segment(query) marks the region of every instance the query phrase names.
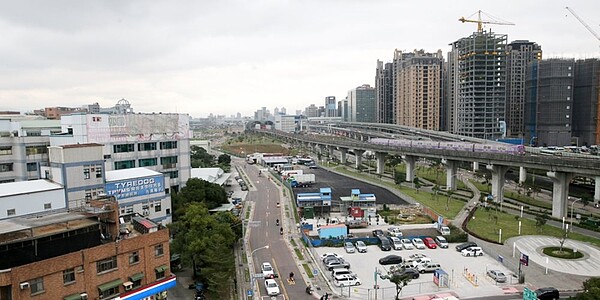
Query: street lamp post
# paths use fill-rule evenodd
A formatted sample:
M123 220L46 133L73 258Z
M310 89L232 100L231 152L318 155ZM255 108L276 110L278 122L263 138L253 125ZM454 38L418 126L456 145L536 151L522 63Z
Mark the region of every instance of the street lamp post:
M254 296L255 292L255 282L253 270L251 270L251 287L252 293ZM256 251L264 249L269 249L269 245L267 245L253 250L251 253L251 261L253 262L253 256ZM254 265L253 263L251 264Z
M572 232L573 224L573 220L574 208L574 204L578 201L582 199L580 198L578 199L576 199L572 202L571 207L570 225L571 230ZM568 200L572 199L570 198L572 197L568 197Z

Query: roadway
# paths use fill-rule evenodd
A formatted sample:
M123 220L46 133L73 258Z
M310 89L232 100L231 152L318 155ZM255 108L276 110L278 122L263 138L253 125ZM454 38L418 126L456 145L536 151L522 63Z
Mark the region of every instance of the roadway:
M253 256L253 273L261 273L260 267L263 262L270 262L279 276L276 280L280 286L281 293L288 299L314 299L305 292L306 286L300 275L299 266L291 253L285 239L290 230L295 230L295 221L291 219L284 220L283 213L284 207L291 204L282 202L281 193L277 185L265 175L258 176L258 168L253 165L247 165L244 169L245 161L235 160L235 164L242 166L243 171L252 182L246 201L253 201L253 210L251 217L248 239L249 248L247 253L268 245L269 249L261 249L256 251ZM260 299L265 294L264 279L258 277L255 290L258 294L254 299ZM290 284L287 279L290 272L295 272L295 284ZM280 220L284 229L284 235L280 235L279 228L275 223L276 219ZM277 207L278 201L281 207Z

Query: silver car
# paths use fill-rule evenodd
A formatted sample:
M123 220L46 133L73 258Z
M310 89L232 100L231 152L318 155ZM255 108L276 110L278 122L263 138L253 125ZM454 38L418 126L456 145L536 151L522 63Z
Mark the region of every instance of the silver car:
M344 248L347 254L348 253L355 253L356 248L355 247L351 242L345 242L344 244Z
M355 242L355 247L359 253L365 253L367 252L367 248L366 244L362 241L361 242L360 240Z
M403 238L405 239L401 239L401 243L404 249L406 250L410 250L414 249L414 247L411 240L409 239Z
M506 282L507 278L507 277L502 271L498 270L488 270L487 273L487 275L499 283L503 283Z

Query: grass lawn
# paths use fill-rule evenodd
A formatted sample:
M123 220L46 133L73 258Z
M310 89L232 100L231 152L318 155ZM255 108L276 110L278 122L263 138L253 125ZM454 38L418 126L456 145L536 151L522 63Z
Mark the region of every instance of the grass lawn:
M452 198L450 200L448 203L448 210L446 210L446 205L448 198L447 196L438 194L437 199L438 200L432 199L432 194L426 191L422 191L422 190L418 192L414 189L404 186L400 186L402 187L397 188L405 194L411 197L423 205L428 207L444 217L448 219L454 219L456 216L464 206L466 202Z
M489 212L484 209L479 208L476 212L473 219L468 222L467 228L477 235L483 238L494 241L498 241L499 235L499 229L502 229L502 238L501 242L503 243L508 239L512 237L518 236L518 222L515 218L515 215L500 212L490 209ZM541 232L535 225L537 221L528 219L522 219L521 235L541 235L557 237L557 246L558 244L558 238L562 236L563 231L559 228L548 225L544 225ZM568 239L588 242L600 247L600 240L595 238L576 233L569 233ZM493 216L498 216L497 223Z

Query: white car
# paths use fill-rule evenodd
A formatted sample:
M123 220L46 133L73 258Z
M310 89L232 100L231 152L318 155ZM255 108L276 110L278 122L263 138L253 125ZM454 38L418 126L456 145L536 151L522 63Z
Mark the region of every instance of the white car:
M404 249L406 250L410 250L414 249L414 247L410 239L401 239L401 243Z
M327 258L329 257L342 258L342 256L336 253L325 253L320 256L320 257L322 261Z
M395 250L402 250L403 248L403 246L401 242L400 238L393 236L389 238L392 245L392 248Z
M401 228L395 227L391 227L387 229L388 233L388 235L395 237L402 237L403 235L400 229Z
M426 247L422 239L418 238L413 238L412 241L413 244L416 249L425 249Z
M434 239L439 248L448 248L448 243L446 239L442 236L436 236L435 239Z
M483 256L483 250L479 247L477 247L473 246L475 247L470 247L462 250L461 252L462 256L470 257L472 256L474 257L479 256Z
M365 253L367 252L367 248L366 244L362 241L361 242L360 240L355 242L355 246L358 252L361 253Z
M335 285L339 287L352 286L357 286L361 284L361 282L359 278L354 274L342 274L344 275L340 275L334 276L333 280Z
M274 278L274 270L270 263L268 262L263 262L261 266L261 270L263 275L263 278Z
M280 294L280 291L279 286L275 280L273 279L266 279L264 284L265 286L266 291L269 296L275 296Z

